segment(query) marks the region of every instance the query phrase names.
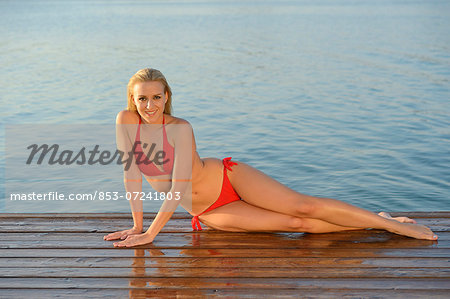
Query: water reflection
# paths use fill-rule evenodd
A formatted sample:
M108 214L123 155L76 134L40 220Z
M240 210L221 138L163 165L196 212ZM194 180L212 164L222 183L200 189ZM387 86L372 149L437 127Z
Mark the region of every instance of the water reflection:
M202 281L198 279L192 281L191 278L195 276L196 268L190 268L188 264L184 262L185 259L177 259L174 262L173 258L163 257L166 255L159 249L153 247L148 249L135 249L132 265L131 277L129 283L129 298L150 298L155 296L176 297L182 295L192 297L200 297L204 296L204 292L198 289L190 288L185 280L190 280L195 286L202 285Z
M164 236L171 244L167 245L163 238L160 244L151 244L135 250L131 268L131 277L129 281L129 298L160 296L176 296L203 297L217 289L242 288L252 288L248 281L235 279L242 277L269 278L273 277L310 278L319 278L325 275L351 277L358 271L363 275L372 275L375 267L392 267L393 260L382 259L388 257L400 257L394 264L409 265L412 261L402 258L417 255L417 251L408 253L408 249L420 249L427 250L438 245L438 241L419 240L401 236L378 230L361 230L348 232L316 234L288 233L240 233L208 232L184 234L173 234ZM324 272L324 267L336 269ZM203 289L197 289L200 285Z

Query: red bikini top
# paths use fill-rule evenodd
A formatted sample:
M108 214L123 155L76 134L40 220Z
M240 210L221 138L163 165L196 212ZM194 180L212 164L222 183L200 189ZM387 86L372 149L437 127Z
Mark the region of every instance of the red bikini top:
M174 147L168 142L164 123L165 125L164 114L163 116L163 150L165 154L163 161L163 171L161 171L156 167L152 161L149 161L146 155L143 151L140 141L140 134L141 118L139 118L139 123L135 139L135 149L134 153L137 164L142 173L147 176L155 176L160 175L171 174L172 172L174 160Z

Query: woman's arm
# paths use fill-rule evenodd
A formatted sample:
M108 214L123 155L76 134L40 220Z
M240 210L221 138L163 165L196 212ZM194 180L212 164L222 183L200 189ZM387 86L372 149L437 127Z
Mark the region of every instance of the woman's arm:
M185 206L191 202L192 198L191 192L192 160L192 151L194 142L192 128L189 122L185 121L180 124L175 124L171 131L174 141L175 152L174 161L174 165L172 173L172 184L170 190L166 195L171 193L171 200L167 195L157 215L150 226L145 233L138 235L129 235L124 241L113 244L114 246L121 247L129 247L152 242L172 216L174 212L182 200Z
M169 196L166 197L157 215L151 225L146 232L150 239L153 240L172 216L181 201L184 203L188 203L192 200L191 191L192 163L193 135L192 126L186 121L181 122L183 123L174 124L172 130L171 130L174 141L175 150L174 163L172 174L172 184L169 193L172 199L168 199Z
M133 151L133 140L137 130L136 121L132 118L136 116L131 112L125 110L118 113L116 120L116 138L117 148L121 154L124 170L124 184L126 192L131 195L130 203L134 226L130 229L120 231L106 235L104 238L106 240L125 239L128 235L141 233L143 228L143 204L139 197L142 190L142 175L136 163Z

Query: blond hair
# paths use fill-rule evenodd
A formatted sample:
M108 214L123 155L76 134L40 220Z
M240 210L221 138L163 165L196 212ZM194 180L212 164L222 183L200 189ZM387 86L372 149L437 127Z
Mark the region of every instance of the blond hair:
M172 92L170 87L166 79L162 73L158 70L150 68L146 68L140 70L130 78L129 82L127 86L127 111L137 111L136 105L133 100L133 93L134 85L137 83L151 81L158 81L162 83L164 87L164 93L167 93L168 97L167 101L164 108L164 113L171 115L172 109Z

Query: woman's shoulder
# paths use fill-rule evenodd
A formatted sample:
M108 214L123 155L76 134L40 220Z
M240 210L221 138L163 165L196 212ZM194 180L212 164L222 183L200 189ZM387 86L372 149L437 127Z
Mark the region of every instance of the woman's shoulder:
M177 136L186 136L193 135L193 129L191 125L187 120L170 115L165 114L166 124L168 124L167 129L169 133L172 137Z
M191 126L189 122L187 120L177 117L170 115L165 114L166 122L166 124L180 124L187 125Z
M137 112L136 111L122 110L117 114L116 121L117 124L138 124L139 122L139 116Z

